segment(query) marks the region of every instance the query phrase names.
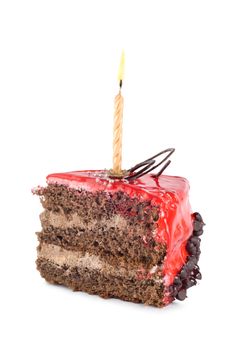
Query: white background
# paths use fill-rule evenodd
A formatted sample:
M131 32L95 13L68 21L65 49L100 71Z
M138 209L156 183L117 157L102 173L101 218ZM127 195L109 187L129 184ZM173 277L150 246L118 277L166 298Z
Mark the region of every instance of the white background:
M1 188L0 192L1 218L1 279L0 316L2 321L0 343L1 349L143 349L204 349L213 348L242 349L242 243L242 128L241 124L243 108L243 1L206 0L202 1L115 1L53 1L0 1L0 3L0 140ZM118 90L116 78L122 47L126 53L126 70L123 93L125 99L123 165L125 169L167 147L176 147L172 165L166 170L166 174L186 176L191 183L191 202L193 210L201 212L207 224L202 245L201 267L203 278L199 286L192 288L185 303L177 302L163 310L114 300L107 300L48 285L39 275L35 268L37 239L34 232L40 230L39 215L41 208L38 198L33 196L30 191L33 186L45 183L47 173L83 169L110 168L112 164L112 139L113 99Z

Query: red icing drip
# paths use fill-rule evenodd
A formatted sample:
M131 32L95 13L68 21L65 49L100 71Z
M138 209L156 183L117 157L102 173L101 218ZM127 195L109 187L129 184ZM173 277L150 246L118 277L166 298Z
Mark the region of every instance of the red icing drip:
M151 200L152 204L160 206L160 217L157 223L158 227L157 231L155 235L155 240L160 243L165 243L167 247L167 251L162 270L163 279L166 287L172 284L175 276L180 270L185 262L188 255L186 248L186 243L192 232L192 223L191 210L188 198L189 184L187 180L181 177L170 176L162 175L156 178L148 174L132 182L124 180L114 180L109 178L106 171L97 170L99 171L78 171L66 173L52 174L46 177L48 184L55 183L65 185L75 189L84 189L88 191L102 191L111 192L122 191L126 193L131 197L136 197L142 200ZM169 303L171 299L167 292L163 300L165 304Z

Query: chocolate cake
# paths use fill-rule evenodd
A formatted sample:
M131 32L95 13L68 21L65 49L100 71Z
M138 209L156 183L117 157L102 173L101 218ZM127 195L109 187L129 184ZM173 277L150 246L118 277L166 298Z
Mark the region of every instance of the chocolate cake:
M107 298L115 297L120 299L162 307L177 299L182 300L186 298L188 288L196 284L201 277L198 264L200 253L200 237L203 232L203 221L199 213L192 214L188 198L189 184L185 178L159 174L141 173L137 176L118 178L112 178L108 171L80 171L47 175L47 186L34 188L33 192L40 196L44 210L40 216L42 231L37 233L39 241L37 267L42 277L51 283L64 285L75 291L81 291Z

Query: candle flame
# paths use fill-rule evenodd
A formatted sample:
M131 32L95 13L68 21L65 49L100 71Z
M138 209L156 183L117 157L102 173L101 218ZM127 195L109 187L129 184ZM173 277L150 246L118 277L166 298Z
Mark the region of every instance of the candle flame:
M124 76L124 72L125 58L125 54L123 49L121 56L119 69L118 74L118 80L119 82L123 81Z

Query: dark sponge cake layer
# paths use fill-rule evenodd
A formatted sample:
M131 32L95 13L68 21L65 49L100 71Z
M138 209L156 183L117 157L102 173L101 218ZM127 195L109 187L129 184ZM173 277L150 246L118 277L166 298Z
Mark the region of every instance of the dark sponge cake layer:
M130 223L140 223L145 228L151 231L153 223L159 219L159 207L151 204L151 200L140 200L136 197L132 198L124 192L118 191L119 192L109 193L104 191L92 192L86 191L82 189L78 190L69 188L63 185L49 184L45 189L44 187L41 193L42 199L41 201L44 208L49 210L58 211L62 208L66 215L76 212L85 220L99 219L104 218L108 219L117 214L123 215L124 217L128 218Z
M41 274L47 281L51 283L64 285L75 291L82 291L91 294L96 294L104 298L117 298L128 301L161 307L164 306L162 301L163 297L163 286L161 283L157 283L153 280L138 280L137 278L122 276L115 276L111 274L105 274L99 271L93 270L86 268L69 268L64 266L60 266L47 260L48 259L37 258L37 267Z

